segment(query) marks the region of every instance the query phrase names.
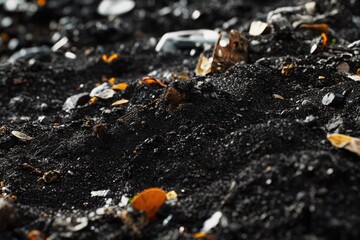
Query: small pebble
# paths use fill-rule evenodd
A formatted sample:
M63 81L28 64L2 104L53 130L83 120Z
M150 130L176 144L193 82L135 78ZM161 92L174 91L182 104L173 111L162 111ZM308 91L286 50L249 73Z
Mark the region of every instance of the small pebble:
M100 15L107 16L117 16L125 14L129 12L135 8L135 2L131 0L103 0L99 5L97 11Z
M342 107L345 102L345 97L342 95L337 93L329 92L324 96L322 100L322 104L326 106L337 107Z
M332 175L334 172L333 168L328 168L326 172L327 175Z

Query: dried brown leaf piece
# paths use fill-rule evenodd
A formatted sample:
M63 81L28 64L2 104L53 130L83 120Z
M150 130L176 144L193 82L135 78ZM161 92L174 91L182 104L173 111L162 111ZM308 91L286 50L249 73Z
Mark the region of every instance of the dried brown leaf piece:
M204 76L210 73L211 73L211 68L213 60L213 58L212 57L208 58L203 55L205 54L201 54L199 57L198 62L196 67L195 72L197 76Z
M42 177L37 180L38 183L52 183L56 181L60 178L60 171L58 170L52 170L45 172Z
M33 138L29 136L24 133L17 131L12 131L11 134L17 138L23 141L29 141L33 139Z
M328 133L327 138L331 143L331 144L337 148L343 148L350 151L355 153L360 156L360 139L341 134L329 134Z
M248 42L246 38L236 30L232 29L230 32L228 43L224 46L220 46L221 34L215 46L213 53L211 58L208 58L203 55L200 55L199 60L197 66L195 70L196 75L201 76L206 75L210 73L221 72L225 72L229 68L239 62L244 61L246 62L248 57Z
M41 176L42 175L43 175L41 170L38 168L36 168L28 163L23 163L19 166L25 170L29 171L33 173Z
M8 132L8 128L4 125L5 126L1 126L0 129L0 133L4 133Z
M105 134L107 126L106 124L96 124L98 125L94 125L93 128L92 128L95 135L98 139L102 139Z
M295 65L294 64L291 64L284 66L281 71L281 74L284 76L288 77L293 74L295 69Z
M180 103L184 101L186 97L184 93L182 93L175 88L173 87L169 87L165 93L164 98L164 99L170 103L169 107L167 110L170 112L172 112L176 110L180 104Z

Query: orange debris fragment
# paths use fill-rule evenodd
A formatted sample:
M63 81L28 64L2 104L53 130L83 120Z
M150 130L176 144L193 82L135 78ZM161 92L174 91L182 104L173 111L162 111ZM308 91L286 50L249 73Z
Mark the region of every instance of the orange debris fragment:
M116 85L112 86L113 91L114 90L118 90L121 91L126 89L128 86L128 84L123 82L124 83L120 83Z
M107 81L112 85L114 85L116 80L114 77L111 78Z
M202 239L204 238L209 239L213 236L212 235L207 233L202 232L198 232L194 234L193 233L193 237L196 239Z
M321 36L323 40L322 46L326 46L328 43L328 38L326 34L326 33L323 32L321 35Z
M155 86L160 86L166 88L167 86L168 85L164 83L160 80L152 77L144 77L143 79L142 77L142 82L143 82L148 85Z
M177 75L176 77L183 80L189 80L190 78L188 76L184 75Z
M163 205L166 200L166 192L159 188L149 188L137 194L131 201L133 208L137 210L144 211L148 220L149 220L153 219L156 215L161 206Z
M97 97L92 97L88 103L90 105L94 104L98 99Z
M37 0L36 2L39 7L45 7L47 2L46 0Z
M303 24L299 27L307 29L315 30L325 33L329 32L328 31L330 26L328 25L330 24Z
M109 56L109 57L105 54L102 55L102 60L107 63L110 63L118 58L118 54L116 53Z
M46 237L43 233L38 230L33 230L27 233L27 237L31 240L45 240L46 238Z

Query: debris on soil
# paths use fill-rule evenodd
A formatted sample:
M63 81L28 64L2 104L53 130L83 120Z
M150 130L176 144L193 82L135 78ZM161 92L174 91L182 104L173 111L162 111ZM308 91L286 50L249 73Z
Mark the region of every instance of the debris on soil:
M322 104L326 106L337 107L342 107L344 105L345 101L345 97L342 94L330 92L325 95L324 96L322 100Z
M39 183L52 183L58 181L60 177L60 171L58 170L51 170L46 172L44 172L42 177L38 178L37 181Z
M360 156L360 139L341 134L328 134L327 137L329 141L330 141L332 145L338 148L343 148L355 153Z
M168 87L164 95L164 99L168 102L170 103L170 104L167 110L170 112L172 112L176 110L182 102L186 99L186 95L185 93L181 93L180 91L173 87Z
M201 54L199 58L198 63L195 70L197 76L203 76L211 73L220 72L224 72L231 67L237 63L242 61L246 62L248 57L248 43L246 37L238 32L237 30L233 29L230 32L228 43L224 47L220 45L221 35L215 45L212 56L211 58L207 58Z
M80 105L83 105L89 101L89 93L87 92L83 92L85 93L80 93L72 96L66 99L66 100L63 105L62 109L65 111L74 109L75 108Z
M38 230L31 230L31 231L27 233L27 238L31 240L45 240L46 238L45 234L41 232Z
M266 23L261 21L253 21L250 26L249 33L252 36L258 36L265 33L270 30L270 28L269 24Z
M104 137L106 133L107 125L105 124L97 124L92 127L92 128L95 135L98 139L103 139L103 137Z
M118 100L112 103L111 106L114 107L119 107L124 105L130 101L126 99L121 99L119 100Z
M166 84L159 79L158 79L151 77L143 77L142 80L142 82L148 85L153 86L159 86L165 88L167 87L167 84Z
M11 134L17 138L23 141L31 141L33 138L29 136L24 133L17 131L11 131Z
M150 188L141 192L134 196L134 197L131 201L131 205L132 205L134 209L145 212L146 216L148 220L152 220L156 215L156 214L160 208L164 203L166 200L166 194L162 189L156 188Z

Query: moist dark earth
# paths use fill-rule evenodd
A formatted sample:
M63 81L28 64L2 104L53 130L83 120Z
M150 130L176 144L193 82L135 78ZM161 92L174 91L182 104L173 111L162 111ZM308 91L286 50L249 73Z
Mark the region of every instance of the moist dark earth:
M50 1L33 11L27 9L17 12L6 10L1 0L0 85L0 164L1 198L6 199L6 207L15 214L15 221L4 209L0 210L0 239L28 239L29 231L38 230L42 233L36 239L193 239L202 228L205 221L218 211L222 213L221 220L203 237L209 239L360 239L360 158L355 153L333 147L327 139L327 133L338 133L360 137L360 84L351 78L360 66L360 3L353 0L317 1L310 23L327 23L330 27L326 44L319 31L292 26L299 13L283 14L290 27L281 21L273 23L272 30L259 36L249 36L249 25L254 20L266 21L269 12L280 7L303 7L308 1L156 1L137 1L133 10L121 16L109 17L98 15L97 10L100 1ZM225 72L196 77L194 71L201 48L179 49L172 53L156 52L154 47L164 33L173 31L203 28L228 32L234 28L245 35L249 43L249 61L236 64ZM178 196L175 202L165 202L156 217L137 233L115 213L130 206L119 206L124 196L129 198L149 187L158 187L167 192L174 190ZM111 98L90 103L87 94L72 110L62 110L67 97L86 92L114 77L116 83L126 82L130 86L118 92ZM174 88L187 97L174 111L169 111L169 101L163 97L168 88ZM11 56L22 49L45 46L46 50L24 56L10 63ZM46 183L38 181L41 173L57 170L58 180ZM340 94L340 104L323 105L322 99L328 93ZM144 84L141 79L150 75L161 80L167 87ZM61 37L68 37L68 42L56 51L49 50ZM12 135L11 131L19 131L33 138L25 142ZM109 63L102 60L103 53L108 56L118 53L118 58ZM113 108L111 103L124 98L130 102ZM91 191L109 190L106 196L92 196ZM282 67L293 65L289 74L282 74ZM134 210L132 214L135 222L141 213ZM76 59L66 57L65 52L75 53ZM102 132L93 131L93 127L100 124Z

